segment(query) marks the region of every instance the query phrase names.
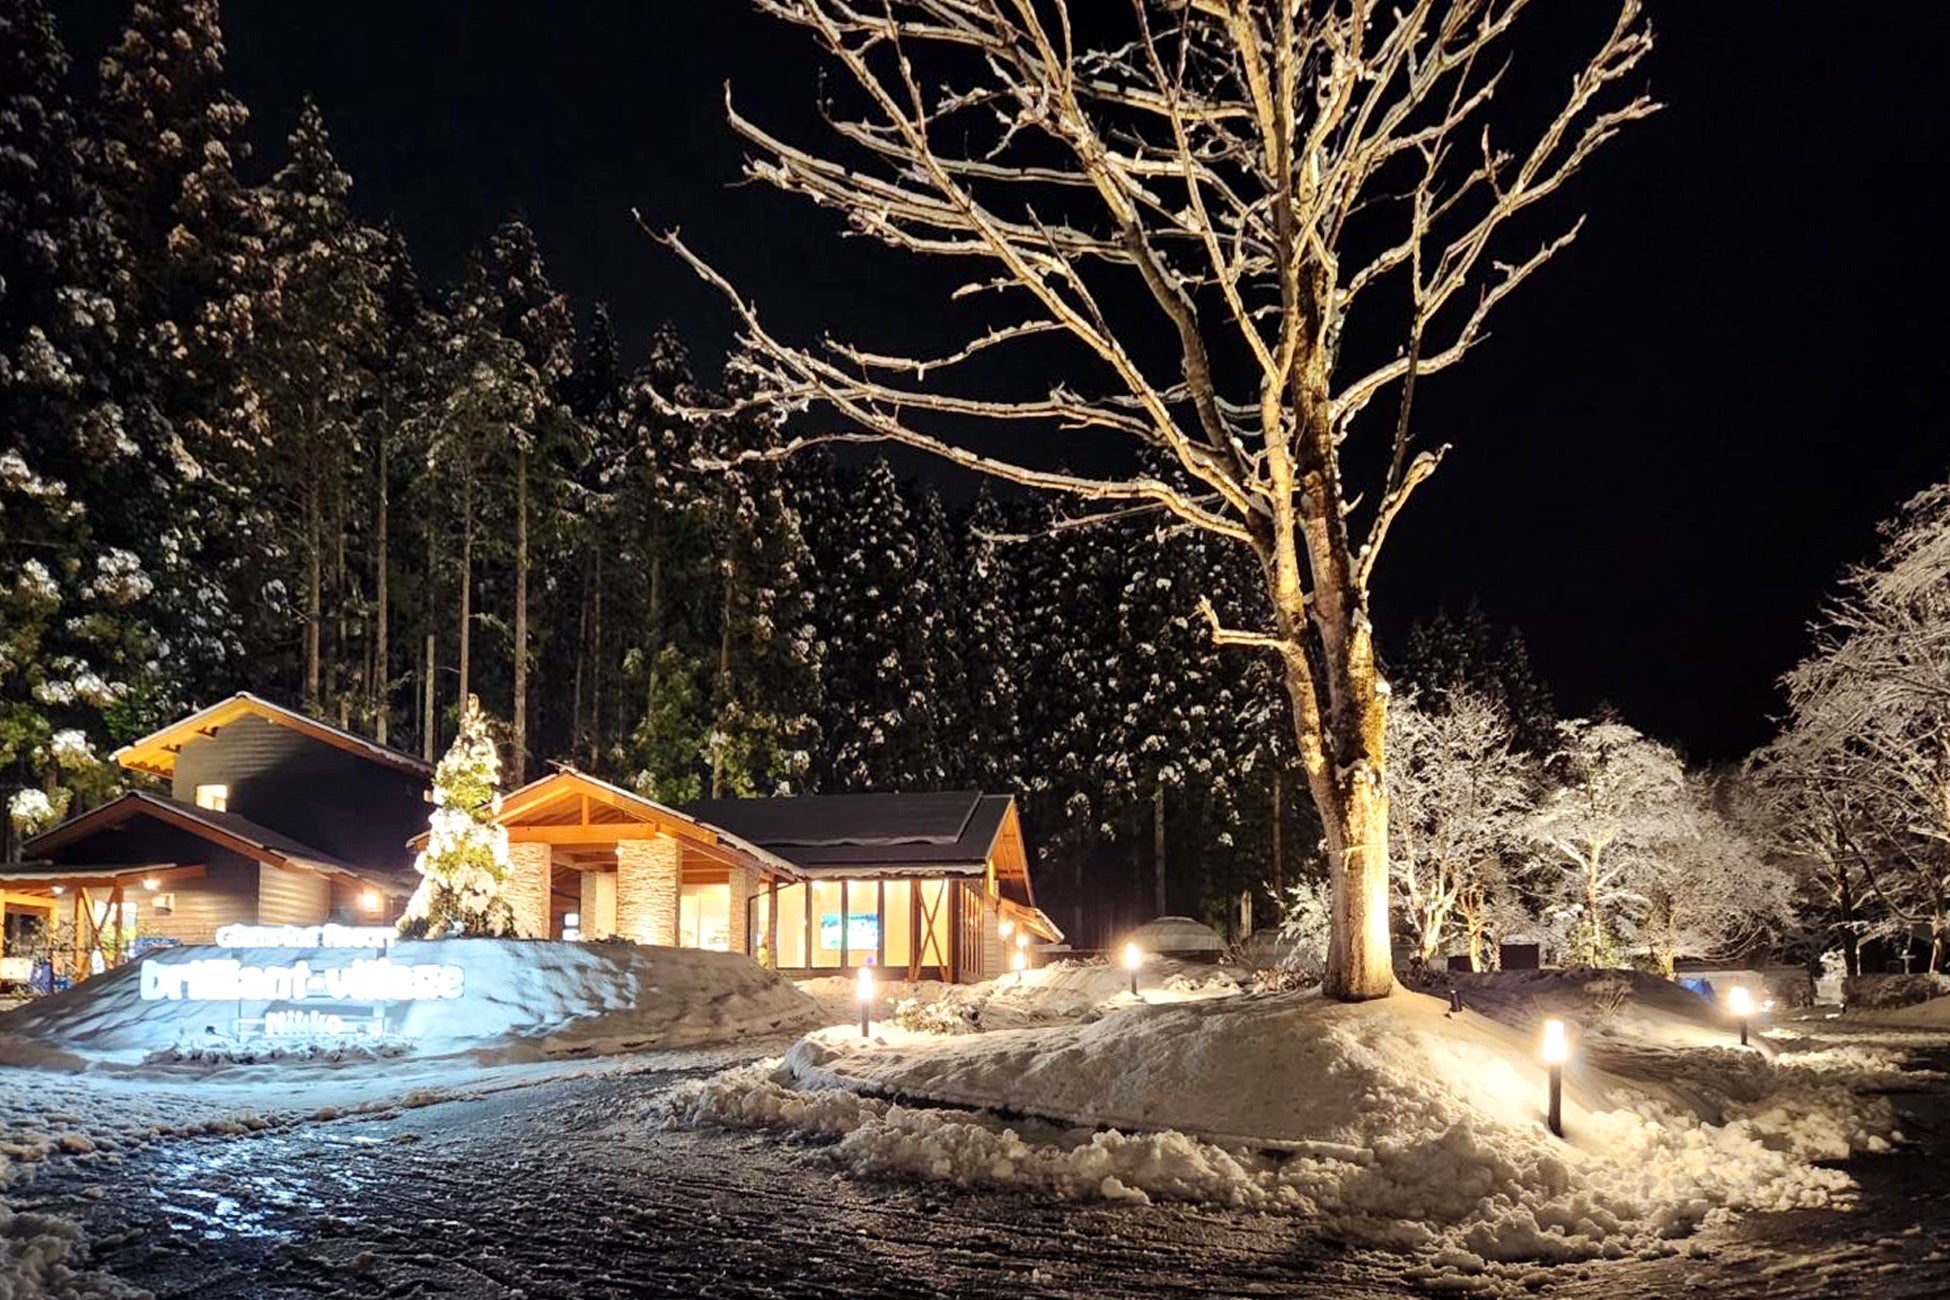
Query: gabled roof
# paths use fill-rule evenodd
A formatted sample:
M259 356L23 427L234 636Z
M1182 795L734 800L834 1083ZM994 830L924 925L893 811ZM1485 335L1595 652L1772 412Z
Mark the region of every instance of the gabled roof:
M930 793L890 793L705 800L685 806L685 811L704 822L721 827L772 850L801 867L862 866L897 868L980 868L987 864L1013 803L1011 796L958 791Z
M146 792L132 791L109 803L83 813L23 843L25 855L40 856L87 837L111 829L137 817L147 817L182 830L225 849L259 861L320 874L342 876L373 884L393 893L405 892L401 880L385 873L365 870L229 811L219 812Z
M126 768L164 777L173 775L177 756L186 744L214 735L218 729L242 716L255 716L280 726L285 726L346 751L419 777L430 778L434 767L418 757L346 731L247 692L239 692L115 751L111 757Z
M800 875L789 860L736 834L706 823L685 812L571 768L566 766L503 796L496 822L510 831L511 838L538 840L566 845L604 845L653 830L667 833L710 851L717 850L764 871L791 878ZM409 840L410 847L423 848L428 832L423 832Z

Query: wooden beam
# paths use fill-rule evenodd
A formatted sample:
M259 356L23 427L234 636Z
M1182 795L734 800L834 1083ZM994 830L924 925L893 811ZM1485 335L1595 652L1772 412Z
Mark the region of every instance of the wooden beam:
M590 845L613 844L622 840L652 839L669 833L650 823L615 823L584 826L566 824L506 827L510 842L536 842L557 845Z

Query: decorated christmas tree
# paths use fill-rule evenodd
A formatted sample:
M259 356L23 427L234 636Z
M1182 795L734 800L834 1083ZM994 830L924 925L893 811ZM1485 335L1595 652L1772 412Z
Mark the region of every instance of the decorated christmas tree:
M503 894L509 868L508 839L505 829L494 822L501 803L498 787L499 759L477 698L467 697L456 738L436 769L429 839L415 864L422 878L398 926L405 937L510 936L514 931L513 910Z

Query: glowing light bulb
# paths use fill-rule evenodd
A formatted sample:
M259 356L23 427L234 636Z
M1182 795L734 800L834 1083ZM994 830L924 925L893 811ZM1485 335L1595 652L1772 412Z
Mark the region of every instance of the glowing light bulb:
M1753 1010L1752 996L1749 990L1743 986L1734 986L1728 992L1728 1007L1735 1016L1745 1018L1751 1015Z
M1124 949L1124 962L1126 969L1134 972L1139 969L1143 961L1143 954L1137 942L1128 942Z
M1562 1065L1568 1058L1568 1043L1563 1021L1556 1019L1549 1019L1544 1022L1541 1055L1543 1062L1548 1065Z

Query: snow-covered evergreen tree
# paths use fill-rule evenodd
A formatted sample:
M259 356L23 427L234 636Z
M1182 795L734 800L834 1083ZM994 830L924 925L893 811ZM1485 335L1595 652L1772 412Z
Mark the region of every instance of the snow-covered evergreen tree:
M124 256L83 164L82 141L63 85L69 62L50 17L38 0L0 0L0 731L0 798L11 814L0 830L0 857L9 857L17 835L42 829L82 800L107 794L117 774L93 756L146 720L157 678L152 540L158 488L150 459L156 445L117 400L129 374L119 292Z
M893 791L939 789L942 775L934 723L929 647L938 643L937 626L944 613L930 602L921 573L912 511L890 464L878 458L867 467L841 505L841 514L823 530L830 559L821 572L820 599L830 670L824 729L826 788L836 791Z
M347 644L366 595L341 560L347 535L367 531L371 502L364 441L382 339L384 306L380 266L372 256L376 235L356 223L347 205L353 182L334 157L324 119L315 102L306 97L288 143L288 159L259 197L266 263L252 337L240 359L262 426L260 497L276 501L281 543L275 556L259 557L273 579L298 595L291 611L302 634L300 669L304 705L318 715L348 721L353 700L366 692L356 676L364 658Z
M461 710L457 737L435 770L429 840L414 864L422 879L409 901L398 927L403 936L417 938L512 935L514 927L513 909L504 894L509 865L508 834L495 820L500 808L499 759L488 721L476 697L468 696Z
M950 781L995 793L1021 791L1025 781L1020 676L1026 667L1018 637L1018 584L1015 569L1023 549L993 540L1012 531L1004 510L994 493L984 484L970 513L962 577L962 597L957 606L965 705L949 744Z
M136 0L126 28L100 64L99 133L89 153L113 229L129 254L125 328L135 342L132 381L119 395L127 420L154 429L172 485L167 506L152 521L158 559L152 570L168 646L160 661L182 700L207 698L231 689L246 657L277 643L289 621L291 592L275 580L252 588L246 575L278 545L270 501L257 492L268 427L239 365L253 331L265 267L257 202L236 171L248 156L245 107L225 88L224 49L215 0Z

